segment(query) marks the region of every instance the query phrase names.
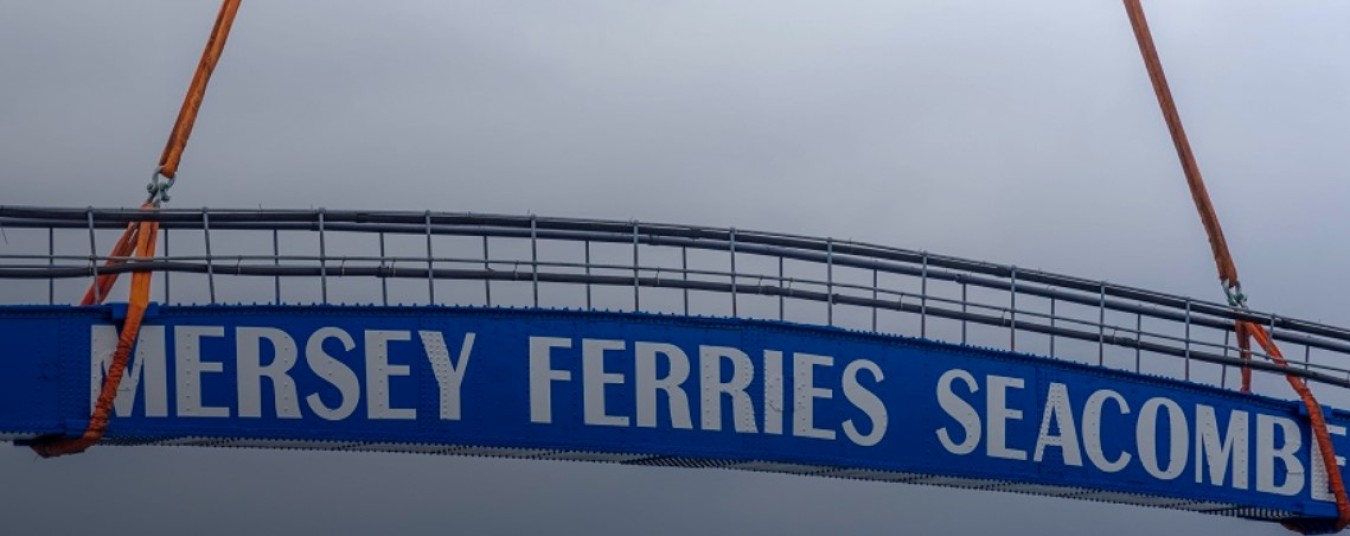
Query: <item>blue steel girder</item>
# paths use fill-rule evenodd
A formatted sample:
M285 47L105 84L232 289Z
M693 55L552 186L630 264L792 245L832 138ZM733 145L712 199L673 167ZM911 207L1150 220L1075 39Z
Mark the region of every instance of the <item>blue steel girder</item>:
M533 309L300 306L154 306L149 315L120 393L105 443L121 445L181 445L366 450L615 462L636 465L732 468L997 490L1144 505L1299 524L1310 531L1326 530L1337 514L1300 404L1178 381L1004 351L775 321ZM114 343L121 305L93 307L11 306L0 308L6 374L0 375L0 437L22 443L35 437L82 433ZM1327 407L1336 451L1345 452L1348 414Z

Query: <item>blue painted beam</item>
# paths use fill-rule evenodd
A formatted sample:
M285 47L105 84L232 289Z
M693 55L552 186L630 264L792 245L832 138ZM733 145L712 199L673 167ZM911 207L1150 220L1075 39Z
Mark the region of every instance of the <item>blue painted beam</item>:
M321 448L593 460L645 465L724 467L1001 490L1164 507L1300 524L1321 531L1336 517L1305 416L1296 403L1020 354L781 322L614 313L429 307L231 306L163 306L151 310L108 431L108 443ZM82 431L116 336L121 307L0 307L4 370L0 378L0 437L17 440ZM1337 452L1346 452L1347 413L1328 408Z

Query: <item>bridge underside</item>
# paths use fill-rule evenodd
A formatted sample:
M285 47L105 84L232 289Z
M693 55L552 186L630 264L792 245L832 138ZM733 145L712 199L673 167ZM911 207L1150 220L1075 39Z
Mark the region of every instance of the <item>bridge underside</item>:
M231 448L291 449L336 452L366 452L443 455L545 461L572 461L616 464L641 467L664 467L694 469L726 469L867 481L927 485L976 490L1009 492L1057 498L1072 499L1179 510L1262 521L1283 521L1309 524L1333 523L1334 519L1304 518L1292 511L1246 506L1238 504L1122 492L1099 489L1020 482L1012 480L969 478L932 474L884 471L851 467L837 467L762 460L740 460L727 457L710 458L655 454L624 453L578 450L565 450L414 443L382 443L181 437L152 441L118 438L109 439L105 444L119 446L183 446Z

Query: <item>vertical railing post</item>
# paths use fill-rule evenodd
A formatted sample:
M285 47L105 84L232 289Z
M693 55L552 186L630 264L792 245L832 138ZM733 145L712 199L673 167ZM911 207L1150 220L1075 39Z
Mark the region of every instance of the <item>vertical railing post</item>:
M49 267L54 267L55 262L54 233L54 227L48 227L48 263ZM48 305L54 305L55 283L55 278L48 278ZM166 255L167 253L167 232L166 234Z
M1184 356L1184 379L1189 380L1191 361L1191 340L1192 306L1191 301L1188 297L1185 301Z
M684 315L689 316L689 289L687 283L689 278L687 254L688 250L687 246L681 246L681 257L682 279L685 283L683 289L683 307Z
M1136 313L1136 346L1135 367L1134 371L1137 373L1141 372L1142 350L1142 313Z
M778 279L780 290L778 301L778 319L781 321L785 320L785 299L787 291L787 288L785 284L784 258L781 254L778 258Z
M1269 335L1271 340L1274 341L1276 335L1275 332L1276 321L1276 317L1274 313L1270 313L1270 324Z
M536 308L539 306L538 259L537 236L537 217L531 213L530 220L530 235L531 257L532 306Z
M587 282L585 286L586 296L586 304L587 310L593 310L592 289L592 285L589 277L592 273L591 262L591 243L589 239L584 242L584 267L587 278ZM687 307L686 312L687 315Z
M434 277L434 258L432 232L432 222L431 213L429 210L424 213L424 225L428 291L429 301L429 305L436 305Z
M485 233L482 237L483 260L483 265L485 273L484 276L485 303L488 307L492 307L491 286L491 274L490 259L489 238Z
M1016 317L1017 275L1015 266L1010 268L1010 351L1016 351Z
M920 302L920 338L926 338L927 312L926 308L927 302L928 273L929 255L925 250L922 254L921 277Z
M968 283L962 278L960 283L961 287L961 309L963 314L961 324L961 344L967 344L968 340L968 321L966 318L964 313L968 313Z
M211 246L211 238L208 209L203 208L202 213L204 236L206 258L208 279L209 299L211 304L216 304L216 297L214 277L214 259ZM326 302L326 293L325 295L325 304Z
M639 251L639 226L637 222L633 220L632 225L632 245L633 277L634 307L634 311L638 311L640 308Z
M93 213L93 208L89 207L86 214L89 239L90 253L89 260L92 270L93 281L91 287L94 293L95 303L101 303L103 299L101 291L98 284L99 278L99 268L95 228Z
M1225 358L1229 356L1230 348L1230 338L1232 332L1225 329L1224 335L1223 355ZM1229 366L1226 364L1221 367L1221 388L1226 388L1226 379Z
M834 326L834 321L833 317L834 303L833 266L833 239L827 239L827 322L829 326Z
M1105 298L1106 284L1103 280L1100 285L1099 290L1099 353L1098 366L1104 365L1105 315Z
M1049 344L1049 357L1056 357L1055 347L1056 337L1054 328L1056 327L1057 319L1056 308L1057 300L1052 297L1049 304L1050 310L1050 317L1049 322L1051 329Z
M385 269L387 256L386 243L386 236L384 231L378 233L380 265L380 279L381 285L382 305L388 306L388 274L385 273Z
M736 249L736 231L734 227L729 230L730 255L731 293L732 317L738 317L737 280Z
M871 308L871 321L872 327L871 329L874 333L878 331L878 310L877 303L879 300L879 278L878 271L875 267L872 271L872 298L873 302Z
M277 229L272 229L272 249L274 266L280 266L279 249L279 233ZM281 275L274 275L274 304L281 305Z
M163 272L163 303L167 304L171 303L170 294L171 287L170 284L170 278L172 271L166 268ZM161 227L164 244L163 257L167 259L171 256L170 249L170 234L168 229Z
M318 212L317 217L319 235L320 255L321 296L323 305L328 305L327 269L326 264L327 257L326 252L326 209L320 208Z

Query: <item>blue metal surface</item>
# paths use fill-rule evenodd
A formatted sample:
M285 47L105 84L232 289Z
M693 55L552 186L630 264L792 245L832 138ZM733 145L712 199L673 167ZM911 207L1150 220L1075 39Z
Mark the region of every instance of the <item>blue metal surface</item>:
M243 306L163 306L152 310L128 389L108 432L110 442L133 444L283 445L598 460L643 464L726 466L832 476L989 488L1178 508L1254 518L1322 521L1336 517L1333 502L1315 496L1317 469L1307 422L1296 403L1014 353L780 322L592 312L429 307ZM0 378L0 434L15 439L82 431L98 376L90 377L101 354L92 345L96 333L111 334L118 307L0 307L0 336L6 341ZM1329 409L1332 426L1347 426L1348 414ZM1338 453L1349 448L1343 429L1334 437Z

